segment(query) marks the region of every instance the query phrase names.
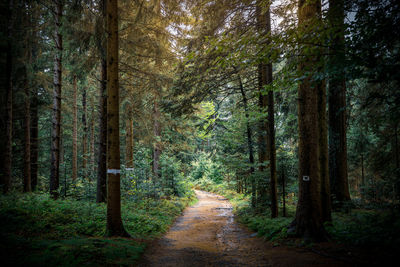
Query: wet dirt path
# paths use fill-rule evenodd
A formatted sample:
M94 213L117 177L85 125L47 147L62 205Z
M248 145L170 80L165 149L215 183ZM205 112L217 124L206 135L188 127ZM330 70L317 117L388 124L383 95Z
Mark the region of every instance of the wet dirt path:
M202 191L196 191L199 202L193 206L187 208L183 214L175 223L164 237L150 244L138 266L188 266L192 267L197 266L345 266L345 264L313 253L298 249L281 246L273 247L271 243L265 241L236 223L232 213L232 207L225 197Z

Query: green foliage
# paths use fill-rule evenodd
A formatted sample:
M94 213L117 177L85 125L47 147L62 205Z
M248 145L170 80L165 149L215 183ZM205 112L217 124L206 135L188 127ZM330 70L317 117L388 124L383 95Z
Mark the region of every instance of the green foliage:
M196 181L204 179L207 183L208 180L218 184L222 182L224 178L224 170L219 162L215 161L209 153L204 152L199 154L197 158L192 164L192 170L189 176L192 181Z
M336 240L343 243L358 246L369 247L394 248L400 246L400 214L396 211L363 210L359 209L360 210L354 210L350 213L333 213L333 221L332 225L326 225L326 228L331 236Z
M180 215L185 207L194 202L193 193L182 198L174 197L170 199L148 199L137 201L126 201L122 203L122 216L126 229L134 239L110 239L102 238L105 232L106 218L105 204L98 204L86 201L77 201L72 199L54 200L50 198L48 194L14 194L6 196L0 196L0 218L2 225L0 234L1 240L0 248L7 251L10 259L17 265L76 266L84 264L91 266L110 264L120 264L125 265L132 264L139 256L145 246L140 240L154 238L165 232L176 217ZM24 247L23 254L18 248Z

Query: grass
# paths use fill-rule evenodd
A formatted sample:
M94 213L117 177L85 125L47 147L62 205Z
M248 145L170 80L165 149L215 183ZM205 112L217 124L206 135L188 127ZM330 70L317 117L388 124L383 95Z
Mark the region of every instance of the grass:
M147 199L139 201L122 203L122 217L125 227L132 237L131 239L115 238L104 238L106 222L106 204L98 204L85 201L79 201L71 199L53 200L46 194L13 194L6 196L0 196L0 220L2 224L0 232L0 250L4 254L3 259L7 259L8 264L13 265L44 266L77 266L131 265L139 258L145 247L146 241L156 238L166 231L176 217L180 215L184 208L195 201L194 197L163 199L159 200Z

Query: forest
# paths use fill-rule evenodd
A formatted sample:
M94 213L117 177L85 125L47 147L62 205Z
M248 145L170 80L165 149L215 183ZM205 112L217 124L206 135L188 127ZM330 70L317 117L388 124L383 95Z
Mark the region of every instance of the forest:
M392 266L400 252L400 156L399 148L400 100L400 1L394 0L2 0L1 4L0 61L0 222L0 246L2 266Z

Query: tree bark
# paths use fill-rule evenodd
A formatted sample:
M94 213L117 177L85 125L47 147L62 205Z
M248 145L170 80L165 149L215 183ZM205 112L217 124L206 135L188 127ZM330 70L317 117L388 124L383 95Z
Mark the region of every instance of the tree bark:
M78 164L77 153L78 155L77 147L78 139L77 135L78 131L78 126L77 121L78 117L77 96L77 77L75 74L73 77L73 126L72 147L72 181L76 181L78 174Z
M119 128L119 89L118 54L119 50L118 41L118 0L108 0L107 5L107 30L108 34L107 43L107 112L107 124L108 128L107 135L108 152L107 157L107 166L108 170L107 189L107 236L129 236L122 223L121 214L120 187L120 151Z
M272 70L269 65L263 62L258 65L258 82L259 100L258 104L261 114L264 114L266 112L268 102L267 95L264 91L265 91L265 86L272 82ZM268 122L266 119L262 118L259 122L258 149L259 170L261 177L265 176L266 161L268 160L268 139L267 135L268 127ZM266 26L267 23L265 14L262 13L261 1L257 1L256 11L257 23L257 29L260 34L266 34L267 27ZM264 205L267 201L267 179L263 178L258 181L258 189L257 204Z
M24 108L25 112L24 125L24 173L23 192L32 192L31 183L31 152L30 121L30 89L28 75L28 69L25 65L25 76L24 87L25 99ZM30 51L28 57L27 62L31 62L30 55ZM29 49L26 48L28 52Z
M299 43L300 54L304 57L300 59L299 70L303 73L307 75L299 84L298 97L299 148L299 196L295 220L296 234L308 240L317 241L321 241L327 239L327 234L323 226L322 208L321 201L321 185L319 151L319 123L318 100L318 82L314 82L311 75L317 70L315 66L319 63L314 54L316 52L314 47ZM299 0L298 12L299 24L302 30L306 30L308 35L315 33L313 30L318 24L320 19L321 7L320 1L312 0L313 1Z
M253 149L252 132L250 125L249 118L249 113L247 99L243 86L242 80L240 76L240 74L238 74L239 85L242 97L244 108L246 120L247 138L248 147L249 155L250 170L251 184L252 191L251 202L252 207L255 208L256 206L256 183L254 175L254 153Z
M83 154L82 163L82 168L84 173L84 177L86 177L87 173L87 157L87 138L88 134L87 119L87 97L86 88L83 88L82 97L82 109L83 107L82 116L83 133L82 144L82 156Z
M106 171L107 167L107 86L106 88L107 80L107 66L105 58L103 58L101 64L101 75L100 98L100 130L99 134L98 155L97 182L97 189L96 200L98 203L102 202L106 202L107 194L107 187L106 185L107 175Z
M99 7L101 12L103 16L103 20L101 22L104 30L99 35L103 38L99 38L98 44L98 48L101 55L101 70L100 97L99 110L100 108L99 126L100 130L99 131L98 155L97 170L97 182L96 201L97 203L106 202L107 196L107 128L107 70L106 47L105 37L106 19L106 0L101 0Z
M38 112L38 95L37 88L35 88L34 93L32 97L31 114L31 132L30 136L31 140L31 187L32 191L36 190L36 189L38 182L38 158L39 146L39 142L38 133L39 135L38 126L38 119L39 121Z
M155 139L153 147L153 158L152 171L156 181L160 178L160 159L161 153L162 153L160 144L161 140L161 133L160 116L161 116L158 105L158 101L159 97L158 93L156 93L154 99L153 113L154 119L153 132Z
M331 188L331 192L336 202L337 209L342 206L343 202L350 201L350 196L348 184L347 159L346 124L346 84L343 62L345 61L344 32L344 0L329 0L329 10L328 15L329 21L333 30L332 42L330 46L330 66L333 70L329 78L329 140L329 171Z
M90 128L90 152L89 150L90 156L90 170L91 172L89 177L95 176L94 175L96 166L95 165L95 114L95 108L93 98L91 98L91 109Z
M128 116L126 119L126 168L133 168L133 142L133 122L132 115L133 117L131 104L128 104L128 113L127 111Z
M62 42L61 26L63 5L63 0L54 0L55 8L55 39L54 39L56 51L55 52L54 64L53 93L53 101L52 122L51 145L51 162L50 185L50 193L54 199L58 198L59 178L60 154L60 140L61 118L61 104L62 70L62 53L63 49Z

